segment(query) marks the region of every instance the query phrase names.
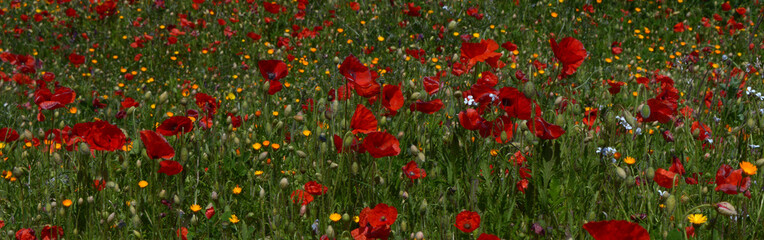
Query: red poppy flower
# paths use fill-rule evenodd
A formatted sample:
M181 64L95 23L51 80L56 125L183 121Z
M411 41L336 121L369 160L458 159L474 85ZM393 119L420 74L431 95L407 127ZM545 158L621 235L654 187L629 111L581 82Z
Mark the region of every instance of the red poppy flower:
M310 181L303 185L305 186L304 187L305 191L310 194L316 196L321 195L327 192L329 188L320 184L315 181Z
M86 141L90 147L91 151L97 150L100 151L115 151L122 148L126 142L126 137L120 128L105 121L100 120L95 122L76 123L72 130L73 135L77 136Z
M400 85L386 85L383 89L382 104L386 109L392 113L394 113L402 107L405 101L402 93Z
M196 105L208 114L213 114L217 113L217 109L220 107L220 103L215 98L208 95L204 93L198 93L195 95L195 99Z
M216 212L215 211L214 207L211 206L210 208L206 209L205 213L205 217L208 219L209 219L214 216Z
M390 156L397 156L400 152L400 144L398 140L392 135L386 132L370 132L363 141L363 147L372 157L377 158L385 157Z
M128 97L121 102L121 105L120 110L124 110L129 108L132 107L137 107L141 104L133 99L134 98Z
M282 85L279 80L287 76L288 73L287 66L283 61L279 60L262 60L258 62L258 67L263 78L269 82L269 87L268 94L272 95L276 93L282 89Z
M439 91L440 87L440 80L438 76L431 76L423 78L423 82L424 88L426 92L430 95L431 95Z
M307 205L314 200L313 196L307 192L299 189L297 189L290 195L290 199L296 204L299 203L302 205Z
M649 240L650 238L649 233L642 227L639 224L622 220L611 220L609 221L590 222L583 225L583 228L596 240Z
M675 24L673 28L674 32L684 32L685 28L684 24L682 23L684 22L680 22L676 24Z
M163 121L157 128L156 132L164 136L170 136L189 132L193 130L193 123L189 117L183 116L173 116Z
M159 159L157 158L166 159L170 159L174 157L175 153L174 149L170 145L164 137L157 133L153 131L149 130L144 130L140 132L141 140L145 146L147 155L152 159Z
M164 160L160 162L160 168L157 173L163 173L167 175L168 176L172 176L182 172L183 168L183 166L179 163L175 161L171 160Z
M652 98L654 99L648 99L647 104L650 110L648 116L642 116L642 112L637 113L638 120L641 120L641 122L652 122L657 121L661 123L667 123L673 120L677 108L676 104L669 101L662 101L658 99Z
M625 85L625 83L624 82L614 81L607 81L607 83L610 87L609 86L608 91L611 95L615 95L617 94L621 91L621 87Z
M716 185L715 191L720 191L732 195L740 193L744 193L745 196L750 198L750 193L749 188L751 185L751 181L750 177L743 177L743 169L732 170L732 167L726 164L722 164L716 174Z
M348 82L352 84L353 89L360 95L367 98L372 97L377 95L381 89L380 84L375 81L369 69L361 63L356 57L351 54L344 60L340 67L340 72Z
M422 178L426 177L426 173L425 170L419 168L417 164L414 160L412 160L402 168L404 175L405 175L413 181L413 180Z
M510 117L504 116L500 116L494 120L486 123L487 127L479 129L482 137L493 137L497 143L505 143L511 141L516 128L517 130L517 125ZM507 139L502 139L502 133L506 133Z
M579 66L582 64L587 55L587 52L582 43L578 40L572 37L567 37L562 39L559 43L553 38L550 39L550 43L555 56L557 60L561 62L563 67L561 76L565 76L574 74Z
M460 62L467 64L467 69L471 69L475 64L479 62L483 62L487 59L494 56L501 55L501 53L495 52L500 46L493 40L489 39L485 39L479 43L475 43L463 42L461 48L461 53Z
M355 240L378 239L388 239L390 232L390 226L394 223L397 218L398 213L396 208L382 203L380 203L372 209L368 208L364 208L359 215L359 222L360 227L351 231L351 235Z
M618 55L622 53L622 44L620 42L616 41L614 41L611 45L611 53L615 55Z
M459 113L458 116L461 126L468 130L475 130L484 129L488 128L485 121L475 109L469 109L466 110Z
M64 231L62 227L58 226L55 226L48 225L44 226L41 232L41 238L45 240L51 239L49 240L59 239L59 238L64 236Z
M679 179L678 176L675 180L676 173L660 168L655 171L654 178L653 180L660 186L669 189L678 184Z
M500 238L494 235L490 234L483 233L476 239L479 240L500 240Z
M106 186L106 181L102 179L100 180L93 180L94 183L93 184L94 188L98 191L102 191Z
M732 8L729 2L727 1L728 2L724 2L722 5L722 10L725 11L730 11Z
M72 89L65 87L58 86L55 88L55 92L51 92L49 89L43 88L36 90L34 94L34 101L37 106L41 109L48 110L56 109L65 107L65 105L72 103L76 97L76 93Z
M359 143L358 139L354 137L353 136L353 141L351 145L352 146L347 146L350 150L356 152L361 153L365 152L365 150L362 143ZM344 149L343 143L343 139L339 136L335 134L333 137L333 140L337 153L342 153Z
M85 60L85 56L79 55L75 53L70 53L68 57L69 60L71 64L75 65L75 67L80 66L78 65L84 64Z
M185 227L180 227L182 228L178 229L176 233L177 237L178 237L183 240L187 240L188 229Z
M529 184L529 180L527 179L522 179L516 183L516 186L517 190L523 193L525 193L525 190L528 188Z
M699 135L695 137L696 140L703 141L708 139L711 138L711 130L708 126L697 121L694 121L691 126L691 133L695 133L697 130L698 134Z
M531 116L531 100L528 98L521 92L517 89L512 87L504 87L500 89L497 101L498 101L500 107L506 112L509 117L512 117L525 120L530 120Z
M526 123L526 124L530 131L534 133L534 135L542 139L555 139L559 137L566 132L559 126L548 123L543 118L539 116L535 116L533 120Z
M585 124L591 129L591 128L596 120L598 115L598 109L596 108L592 108L592 109L585 111L583 120L581 121Z
M479 228L481 220L480 216L477 212L467 211L466 210L461 212L456 216L456 220L455 225L461 231L466 233L470 233Z
M406 3L407 9L403 9L403 13L413 17L416 17L421 16L420 9L421 11L421 6L415 6L415 4L413 3L408 3L407 5Z
M35 240L37 239L35 233L35 231L31 228L24 228L26 229L21 229L16 232L15 236L17 240Z
M502 44L501 45L502 48L506 49L506 50L511 52L514 51L518 49L518 46L511 42L512 41L508 41Z
M432 114L440 110L443 106L442 100L440 99L436 99L431 101L425 102L418 100L410 105L410 110L413 111L417 111L422 112L428 114Z
M351 119L351 126L353 134L362 133L367 133L372 132L377 130L378 123L376 118L372 112L362 104L358 104L355 110L354 114Z
M15 141L19 138L19 134L13 129L9 128L4 128L0 129L0 141L5 142L11 142Z

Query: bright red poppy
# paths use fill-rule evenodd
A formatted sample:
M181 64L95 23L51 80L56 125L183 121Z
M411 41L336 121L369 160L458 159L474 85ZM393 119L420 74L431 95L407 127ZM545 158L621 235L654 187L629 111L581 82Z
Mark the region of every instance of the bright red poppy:
M394 113L398 110L403 106L405 100L402 93L400 85L385 85L383 89L382 104L389 112Z
M352 140L351 146L343 146L344 143L343 138L335 134L333 137L333 140L337 153L341 153L344 152L345 148L355 152L360 153L366 152L363 146L363 145L357 138L353 137L353 142Z
M70 53L68 57L70 63L76 67L82 64L84 64L85 60L85 56L80 55L75 53Z
M398 213L396 208L383 203L379 203L373 208L364 208L359 215L359 223L360 227L351 231L351 235L355 240L378 239L388 239L390 232L390 226L394 223L397 218Z
M500 238L495 235L483 233L476 239L479 240L500 240Z
M561 63L563 67L561 75L562 77L574 74L579 66L582 64L587 55L587 52L582 43L578 40L572 37L567 37L562 39L559 43L553 38L550 39L550 43L554 54L557 60Z
M691 126L691 133L693 133L698 132L698 134L695 138L695 139L700 141L704 141L710 138L711 138L711 128L706 125L697 121L694 121Z
M24 228L26 229L21 229L16 232L15 236L17 240L36 240L37 238L35 234L35 231L31 228Z
M187 240L188 229L185 227L180 227L182 228L178 229L176 233L177 237L178 237L183 240Z
M467 211L466 210L461 212L456 216L456 220L454 225L461 231L466 233L470 233L476 230L480 226L481 220L480 216L477 212Z
M0 141L3 142L11 142L16 141L19 137L19 136L18 132L13 129L9 128L3 128L1 129L0 130Z
M530 131L534 133L534 135L542 139L556 139L566 132L559 126L551 124L547 122L540 116L535 116L533 120L526 123L526 124Z
M296 204L307 205L314 200L313 196L307 192L299 189L296 190L295 189L291 195L290 194L290 199Z
M175 151L165 138L156 132L149 130L140 131L140 136L141 140L145 146L147 155L152 159L170 159L174 157Z
M134 99L130 97L126 97L120 104L120 110L124 110L129 108L132 107L136 107L140 106L140 103L135 101Z
M205 216L208 220L209 219L214 216L216 212L215 211L214 206L213 208L212 206L207 209L206 208L205 214Z
M443 103L441 99L437 99L426 102L424 102L420 100L418 100L410 105L410 110L413 111L417 111L428 114L432 114L438 111L443 107Z
M351 119L351 126L353 134L362 133L367 133L372 132L377 130L378 123L376 118L372 112L362 104L358 104L355 110L354 114Z
M649 233L642 227L639 224L622 220L611 220L609 221L590 222L583 225L583 228L596 240L649 240L650 238Z
M160 162L160 168L157 173L163 173L167 175L168 176L172 176L182 172L183 168L181 164L176 161L170 160L164 160Z
M486 120L481 117L477 110L471 108L466 110L459 113L458 116L461 126L468 130L476 130L489 128L486 124Z
M484 39L479 43L475 43L463 42L461 46L461 52L460 61L467 65L467 69L471 69L475 64L479 62L483 62L487 59L494 56L501 55L501 53L495 52L500 46L493 40L489 39Z
M423 81L424 88L426 92L430 95L431 95L439 91L441 83L440 82L440 78L437 76L430 76L424 78Z
M220 107L220 103L215 98L208 95L204 93L197 93L195 96L195 102L197 106L209 115L217 113L217 109Z
M611 53L615 55L617 55L621 54L623 50L622 49L622 44L620 42L616 41L614 41L611 45Z
M126 137L120 128L105 121L98 120L100 121L88 122L75 124L72 130L72 134L79 137L88 143L91 151L97 150L98 151L115 151L122 148L126 142Z
M351 54L344 60L340 67L340 72L351 85L358 95L368 98L375 96L378 94L381 88L380 84L375 81L368 67L364 66L356 57Z
M685 31L685 27L683 22L678 22L680 23L675 24L673 27L674 32L683 32Z
M517 125L510 117L504 116L500 116L492 121L486 122L487 127L479 129L482 137L492 137L498 143L505 143L511 141L515 131L517 129ZM506 135L506 139L501 139L504 132Z
M502 44L501 45L502 48L506 49L506 50L511 52L517 50L518 48L518 46L510 41L508 41Z
M272 95L276 93L282 89L282 85L279 80L287 76L288 72L287 65L283 61L279 60L262 60L258 62L258 67L260 71L262 77L269 82L269 87L268 94Z
M363 147L372 157L376 158L380 158L390 156L397 156L400 152L400 144L398 140L392 134L385 132L371 132L363 139Z
M64 231L62 227L58 226L57 226L48 225L44 226L41 232L41 238L44 240L54 240L64 236Z
M413 160L408 163L402 168L404 175L413 181L413 180L422 178L426 177L426 171L418 167L417 163Z
M598 110L597 108L593 108L584 112L584 117L581 121L591 129L591 128L596 120L598 115Z
M673 171L668 171L662 168L660 168L655 171L653 180L660 186L669 189L673 188L673 186L677 185L679 181L679 177L676 177L676 173L672 172Z
M193 123L189 117L183 116L173 116L163 121L157 128L156 132L164 136L171 136L189 132L193 130Z
M327 192L329 188L320 184L315 181L310 181L303 185L305 186L304 187L305 191L310 194L316 196L321 195Z
M35 91L34 96L34 103L41 109L47 110L51 110L65 107L65 105L72 103L76 98L76 93L70 88L65 87L57 86L53 92L46 88L42 88Z

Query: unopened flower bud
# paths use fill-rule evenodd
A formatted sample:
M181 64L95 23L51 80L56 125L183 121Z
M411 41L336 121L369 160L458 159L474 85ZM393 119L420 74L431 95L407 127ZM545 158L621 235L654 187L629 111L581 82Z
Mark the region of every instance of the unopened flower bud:
M728 216L736 216L737 214L737 212L734 206L728 202L720 202L715 205L717 212L723 215Z

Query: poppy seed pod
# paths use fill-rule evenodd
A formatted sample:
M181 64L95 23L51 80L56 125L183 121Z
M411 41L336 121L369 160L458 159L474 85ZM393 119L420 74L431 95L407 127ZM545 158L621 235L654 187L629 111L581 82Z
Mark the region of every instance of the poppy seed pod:
M326 236L330 238L334 238L335 236L335 232L332 226L330 225L328 226L327 227L325 231Z
M640 112L643 118L649 118L651 113L649 105L641 105L639 109Z
M666 208L670 214L671 214L676 207L677 201L675 195L672 195L667 198L665 204Z
M653 180L653 179L655 175L655 169L653 167L649 167L646 172L647 176L647 177L649 180Z
M359 172L359 166L357 162L353 162L351 166L351 172L353 175L357 175Z
M529 81L524 84L523 90L523 94L528 98L533 99L536 94L536 89L535 85L531 82Z

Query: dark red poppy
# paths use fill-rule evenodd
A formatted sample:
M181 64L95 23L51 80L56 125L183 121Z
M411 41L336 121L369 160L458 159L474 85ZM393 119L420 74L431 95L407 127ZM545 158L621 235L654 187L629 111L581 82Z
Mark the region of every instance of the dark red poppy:
M197 93L195 96L195 101L197 106L210 115L213 114L217 113L217 109L220 107L220 103L215 98L208 95L204 93Z
M31 228L24 228L26 229L21 229L16 232L15 236L17 240L36 240L37 238L35 234L35 231Z
M665 141L668 142L674 142L674 137L672 133L668 130L666 130L662 132L662 135Z
M208 220L209 219L214 216L216 212L215 211L214 206L213 208L212 206L207 209L206 208L205 214L205 216Z
M550 43L555 56L557 60L561 63L563 67L561 75L564 77L565 76L574 74L579 66L582 64L587 55L587 52L582 43L578 40L572 37L567 37L562 39L559 43L553 38L550 39Z
M463 42L461 48L461 54L460 61L467 65L467 69L471 69L475 64L479 62L483 62L487 59L494 56L501 55L501 53L495 52L500 46L493 40L489 39L484 39L479 43L475 43Z
M469 109L466 110L459 113L458 116L461 126L468 130L475 130L484 129L488 128L485 121L475 109Z
M393 135L386 132L371 132L363 139L363 147L372 157L377 158L385 157L390 156L397 156L400 152L400 144L398 140Z
M425 102L418 100L410 105L410 110L413 111L417 111L428 114L432 114L440 110L443 106L442 100L440 99L436 99L431 101Z
M69 60L71 64L75 65L75 67L80 66L78 65L84 64L85 60L85 56L79 55L75 53L70 53L68 57Z
M516 45L510 41L508 41L500 45L502 47L508 51L512 52L518 49L517 45Z
M439 91L440 87L440 80L438 76L432 76L428 77L424 77L423 82L424 88L427 93L431 95Z
M34 94L34 101L37 106L41 109L48 110L56 109L65 107L65 105L72 103L76 97L76 93L72 89L65 87L58 86L55 88L55 92L51 92L49 89L43 88L36 90Z
M658 99L652 98L654 99L648 99L647 103L647 107L649 107L649 116L643 116L642 113L644 111L637 113L638 120L641 120L641 122L652 122L657 121L661 123L667 123L673 120L676 112L677 107L676 103L673 103L669 101L662 101Z
M305 191L310 194L316 196L321 195L327 192L329 188L320 184L315 181L310 181L303 185L305 186L304 187Z
M314 200L313 196L307 192L299 189L296 190L295 189L291 195L290 194L290 199L296 204L307 205Z
M722 164L716 174L715 180L717 185L714 191L720 191L732 195L740 193L744 193L745 196L750 198L750 193L749 188L752 182L750 177L744 177L742 169L733 170L732 167L726 164Z
M359 11L360 9L360 4L357 2L351 2L349 3L348 4L348 5L351 9L355 11Z
M650 238L649 233L642 227L639 224L628 221L620 220L612 220L608 221L590 222L583 225L583 228L596 240L649 240Z
M124 110L129 108L132 107L136 107L140 106L140 103L135 101L133 98L129 97L126 97L121 103L121 105L120 110Z
M479 240L500 240L500 238L494 235L490 234L483 233L476 239Z
M596 108L592 108L592 109L585 111L583 120L581 121L585 124L591 129L591 128L596 120L598 115L598 109Z
M382 104L387 110L393 113L400 109L403 105L405 100L402 93L400 85L385 85L383 89Z
M485 62L495 70L504 68L506 65L507 64L500 60L502 54L500 53L501 54L490 57L485 60Z
M164 136L171 136L189 132L193 130L193 123L189 117L183 116L173 116L163 121L157 128L156 132Z
M504 87L500 89L498 97L497 102L502 109L506 112L509 117L512 117L525 120L530 120L531 116L532 107L531 100L528 98L521 92L517 89L512 87Z
M277 14L282 11L282 6L275 2L265 1L263 1L263 6L265 9L267 11L273 14Z
M616 41L614 41L611 45L611 52L612 54L617 55L621 54L623 50L622 49L622 44L620 42Z
M726 11L730 11L732 8L729 2L730 1L727 1L723 3L722 6L722 10L726 12Z
M409 3L405 5L407 6L407 8L403 10L403 13L408 15L411 16L416 17L421 16L420 9L421 11L421 6L415 6L415 4L413 3Z
M343 146L343 139L339 136L335 134L333 137L333 140L337 153L342 153L345 149L346 148L350 150L358 153L362 153L365 152L363 145L357 138L353 137L353 142L352 140L351 146Z
M172 176L182 172L183 168L183 166L179 163L175 161L171 160L164 160L160 162L160 168L157 173L163 173L167 175L168 176Z
M480 215L477 212L467 211L466 210L459 213L456 217L455 226L461 231L466 233L470 233L479 228L481 221Z
M358 104L355 110L354 114L351 119L351 126L353 134L362 133L367 133L372 132L377 130L378 123L376 118L372 112L362 104Z
M0 141L5 142L11 142L15 141L19 138L19 134L13 129L9 128L4 128L0 129Z
M526 124L530 131L534 133L534 135L542 139L555 139L559 137L566 132L559 126L548 123L543 118L539 116L535 116L533 120L526 123Z
M684 175L686 171L681 161L681 159L675 156L673 157L672 158L672 164L670 168L669 167L669 171L680 175Z
M413 160L408 163L402 168L404 175L406 175L409 179L413 180L422 178L426 177L426 174L425 170L419 168L417 164L414 160Z
M45 226L44 226L41 232L41 238L44 240L54 240L64 236L64 231L62 227L58 226L55 226L47 225Z
M141 140L145 146L147 155L152 159L170 159L174 157L175 153L174 149L170 145L165 138L156 132L149 130L144 130L140 132Z
M666 170L662 168L660 168L655 171L653 180L660 186L669 189L673 188L673 186L677 185L680 177L676 177L676 173L669 171Z
M621 91L621 87L625 85L625 83L624 82L614 81L607 81L607 83L610 87L609 86L608 91L611 95L615 95L617 94Z
M115 151L122 148L126 142L126 137L120 128L105 121L98 120L100 121L88 122L75 124L72 130L72 134L79 137L87 142L91 151L97 150L98 151Z

